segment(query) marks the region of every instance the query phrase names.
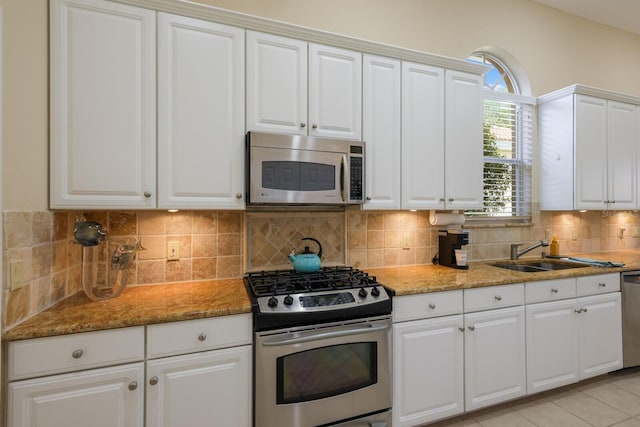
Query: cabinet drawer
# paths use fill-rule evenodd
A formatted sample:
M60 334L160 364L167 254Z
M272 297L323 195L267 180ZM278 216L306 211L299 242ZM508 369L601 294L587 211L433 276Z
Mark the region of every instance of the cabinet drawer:
M250 314L233 315L152 325L147 327L147 358L154 358L166 356L248 344L252 343L252 320Z
M478 288L464 290L464 311L469 312L519 305L524 304L524 283L508 285L494 286Z
M434 317L452 314L462 313L463 303L463 295L462 290L438 292L396 297L393 300L393 321L397 322Z
M609 273L605 274L579 277L577 279L577 296L581 296L598 294L612 292L620 291L620 273Z
M144 356L144 326L74 334L9 342L8 348L8 377L10 381L14 380L66 372L143 360Z
M576 297L576 278L569 278L567 279L560 279L526 283L525 286L525 301L527 304L539 302L550 301L572 298Z

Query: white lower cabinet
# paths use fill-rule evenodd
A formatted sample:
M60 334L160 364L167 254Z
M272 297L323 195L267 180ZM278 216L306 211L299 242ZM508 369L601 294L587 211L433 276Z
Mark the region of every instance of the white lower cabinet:
M8 398L7 425L13 427L123 427L222 426L249 427L251 423L251 353L251 314L236 315L102 331L10 342L8 348ZM145 328L146 334L146 382L145 377Z
M104 368L18 381L9 383L8 406L8 427L87 427L143 427L144 385L144 363L140 362L114 367Z
M525 313L523 306L465 314L465 410L473 410L522 396L526 394L525 327Z
M251 345L147 361L146 427L211 426L251 426Z
M463 361L464 340L462 315L457 315L393 324L394 342L393 426L414 426L464 412L464 403L463 384L464 380Z
M550 389L616 370L622 368L621 299L618 273L598 276L590 276L578 279L577 295L588 295L568 299L527 305L527 392L530 394ZM566 279L562 281L556 281L559 285L575 283L575 279ZM614 292L601 293L604 288Z

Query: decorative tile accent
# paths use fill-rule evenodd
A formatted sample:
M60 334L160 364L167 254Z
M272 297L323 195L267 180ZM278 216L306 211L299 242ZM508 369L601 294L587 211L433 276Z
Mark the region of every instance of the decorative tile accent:
M322 265L345 265L345 214L341 212L277 212L261 213L247 213L247 270L266 269L292 269L288 254L295 248L297 253L303 252L305 246L309 246L311 252L318 253L318 248L314 241L300 241L304 237L311 237L317 239L322 246Z

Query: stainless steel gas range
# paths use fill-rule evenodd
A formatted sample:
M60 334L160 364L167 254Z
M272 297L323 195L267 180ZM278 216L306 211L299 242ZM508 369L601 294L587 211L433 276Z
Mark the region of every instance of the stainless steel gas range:
M299 273L292 271L275 271L248 273L243 277L253 304L255 337L254 356L254 427L376 426L386 427L391 425L391 293L372 276L351 267L325 267L314 273Z

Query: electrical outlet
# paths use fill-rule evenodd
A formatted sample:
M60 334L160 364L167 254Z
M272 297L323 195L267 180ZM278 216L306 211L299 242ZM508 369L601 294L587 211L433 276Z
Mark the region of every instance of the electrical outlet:
M636 238L639 237L640 237L640 227L633 227L632 230L632 237Z
M626 229L625 227L619 227L618 233L618 237L622 239L623 237L624 239L624 233Z
M549 229L545 229L545 240L551 240L552 235L551 234L551 230Z
M23 260L15 260L10 262L10 290L12 291L20 288L26 284L24 281Z
M574 241L578 240L579 236L578 235L578 231L576 230L572 230L572 240Z
M167 260L179 260L179 242L175 241L171 241L167 242Z
M410 235L408 234L403 234L402 239L402 248L405 249L409 249L410 247Z

